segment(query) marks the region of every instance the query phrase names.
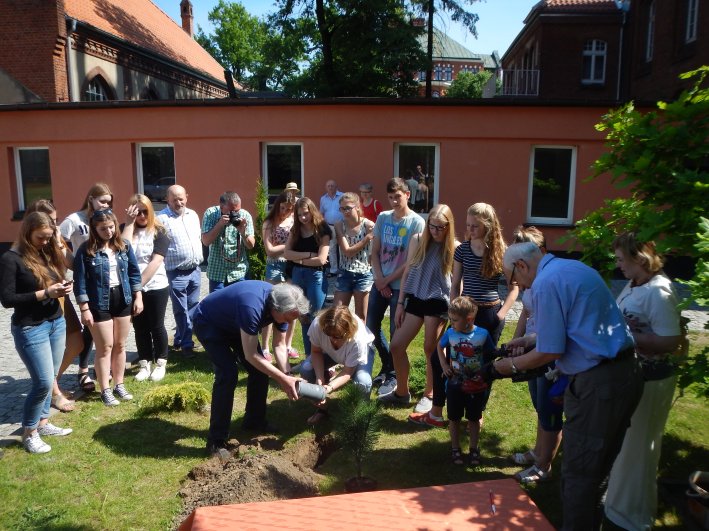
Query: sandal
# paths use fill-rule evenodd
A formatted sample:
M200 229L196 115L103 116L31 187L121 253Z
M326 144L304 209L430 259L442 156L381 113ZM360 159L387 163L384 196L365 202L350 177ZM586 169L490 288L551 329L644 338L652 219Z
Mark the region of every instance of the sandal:
M469 457L468 464L473 467L480 466L482 461L481 458L480 454L479 449L475 448L475 449L471 448Z
M90 393L95 391L95 383L91 378L88 372L84 373L80 373L77 375L78 377L79 384L82 390L86 393Z
M60 411L65 413L73 411L75 408L75 402L66 398L63 394L52 395L51 402L51 406Z
M515 453L510 456L510 460L514 463L518 465L528 465L533 464L537 461L537 457L532 449L531 449L526 452L520 453Z
M327 417L328 417L328 410L318 408L307 420L307 423L312 426L313 426L319 423Z
M523 484L538 483L551 480L551 469L545 471L535 464L528 468L515 474L514 478Z
M457 465L459 466L464 464L464 462L462 454L460 448L452 448L451 451L451 460L452 464Z

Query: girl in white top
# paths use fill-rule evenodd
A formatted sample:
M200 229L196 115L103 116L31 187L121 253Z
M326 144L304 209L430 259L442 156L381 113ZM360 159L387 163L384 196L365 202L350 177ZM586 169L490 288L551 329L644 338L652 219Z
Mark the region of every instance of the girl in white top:
M69 215L59 226L60 233L71 249L75 253L82 244L89 239L89 220L95 211L113 208L113 195L108 185L104 183L96 183L89 190L81 206L80 210ZM89 327L83 327L82 333L83 341L83 347L79 353L79 370L78 375L79 383L83 391L88 393L95 391L95 384L88 372L88 361L93 341ZM72 308L64 310L76 313L76 311L67 297L65 304L69 304Z
M369 396L372 384L371 373L371 365L373 361L373 350L371 346L374 336L366 327L363 321L355 315L345 306L333 306L317 315L307 332L311 342L311 354L301 366L301 376L309 382L324 385L327 395L343 386L351 380L360 388L365 396ZM308 424L317 424L327 413L325 399L317 405L318 409L308 420ZM339 374L331 376L328 369L340 363L343 367Z
M168 352L168 337L164 322L169 292L169 284L164 263L164 259L170 242L165 229L155 216L151 201L146 195L136 194L129 199L129 206L126 210L127 219L122 231L122 237L131 242L141 274L143 308L143 312L133 317L133 325L139 359L139 370L135 377L137 381L147 380L160 381L165 375Z
M374 223L363 216L359 198L356 194L349 192L341 196L339 202L343 220L335 224L336 238L341 250L340 265L334 299L335 305L341 304L347 307L354 293L355 302L355 314L365 322L369 296L373 282L372 268L370 264L371 242L373 238Z

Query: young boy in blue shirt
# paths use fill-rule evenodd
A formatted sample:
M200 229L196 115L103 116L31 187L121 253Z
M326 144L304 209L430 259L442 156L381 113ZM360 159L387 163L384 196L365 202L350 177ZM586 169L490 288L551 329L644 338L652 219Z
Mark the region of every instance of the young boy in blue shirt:
M478 445L481 424L482 412L485 408L489 395L489 386L482 379L479 373L480 368L493 355L494 345L488 331L474 325L477 307L471 297L459 296L451 302L448 312L451 326L440 339L437 350L442 369L446 377L447 408L451 441L451 458L453 463L457 465L465 464L461 453L459 436L461 420L464 412L468 422L470 445L469 465L474 466L481 465L481 460Z

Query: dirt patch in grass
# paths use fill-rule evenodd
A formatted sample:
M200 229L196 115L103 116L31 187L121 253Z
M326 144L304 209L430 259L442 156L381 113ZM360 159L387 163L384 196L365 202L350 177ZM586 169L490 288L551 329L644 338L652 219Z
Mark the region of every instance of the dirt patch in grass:
M284 448L278 438L271 436L260 436L243 443L233 439L228 442L228 454L213 457L192 470L179 494L183 499L183 510L175 525L179 525L196 507L290 499L315 496L319 494L318 487L321 476L312 470L327 457L333 446L332 439L328 437L318 439L314 436L300 438Z

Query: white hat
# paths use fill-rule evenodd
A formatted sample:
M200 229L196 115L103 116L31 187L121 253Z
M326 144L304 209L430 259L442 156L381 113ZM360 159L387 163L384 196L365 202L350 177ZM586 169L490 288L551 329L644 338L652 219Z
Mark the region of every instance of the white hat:
M294 182L288 182L284 190L284 192L292 192L299 193L300 191L296 183Z

